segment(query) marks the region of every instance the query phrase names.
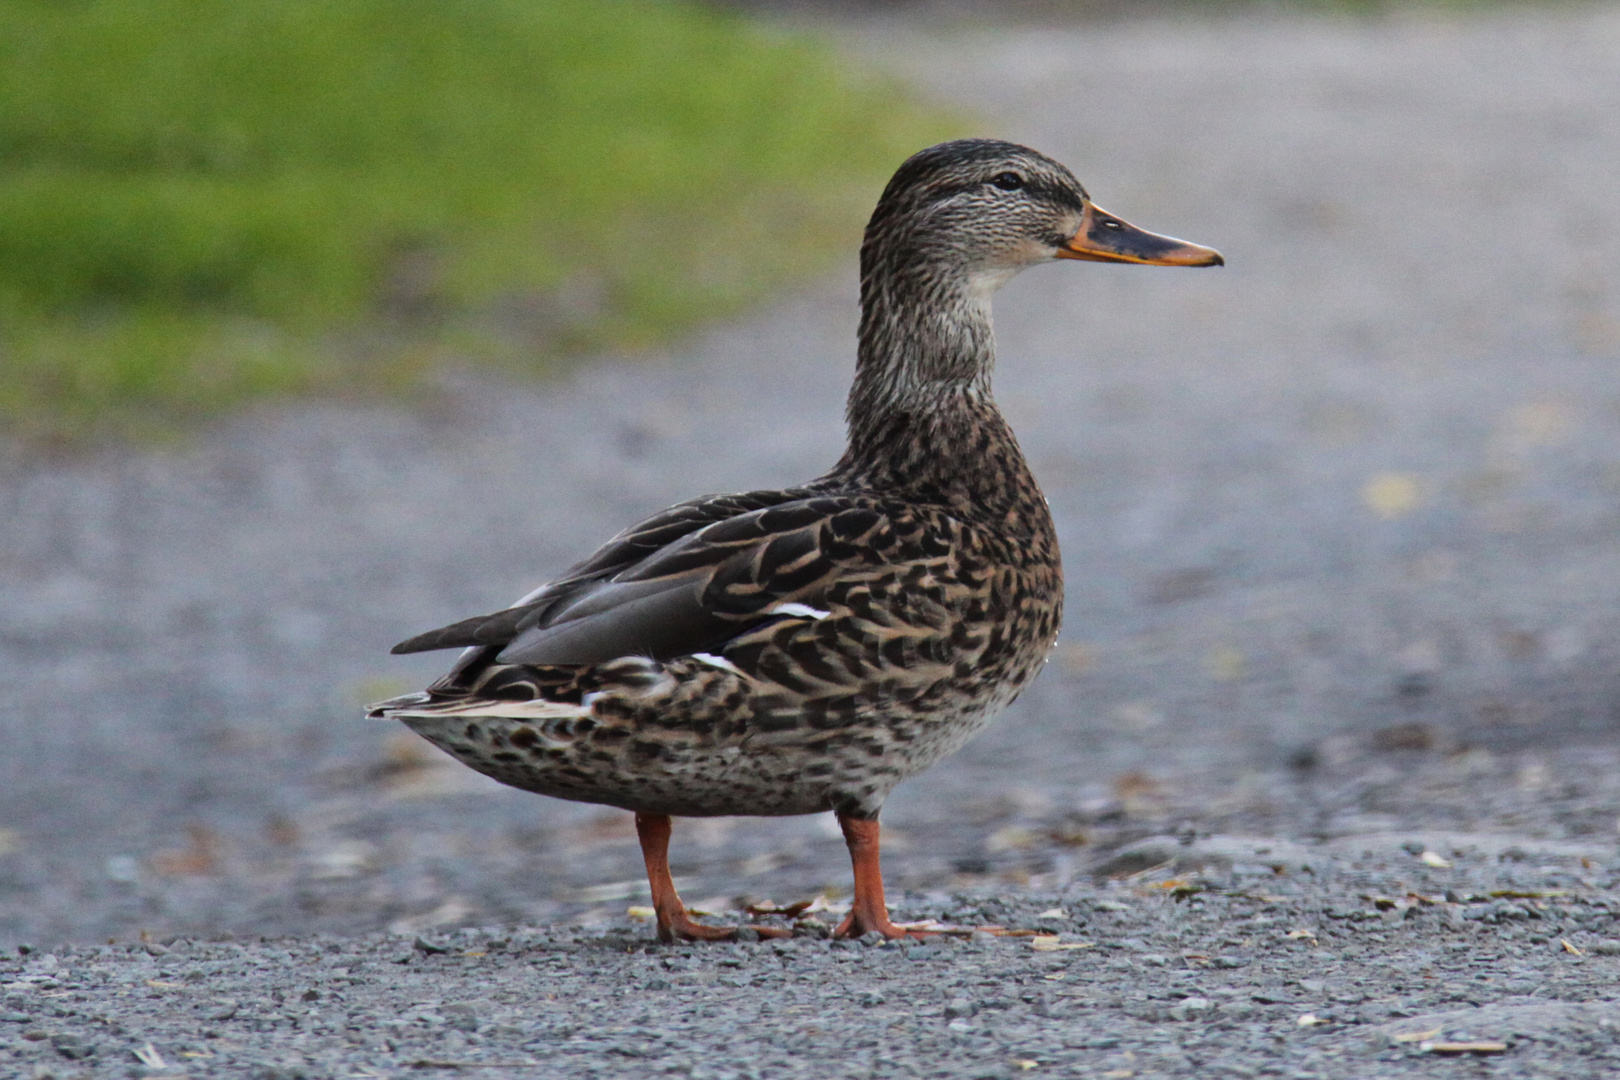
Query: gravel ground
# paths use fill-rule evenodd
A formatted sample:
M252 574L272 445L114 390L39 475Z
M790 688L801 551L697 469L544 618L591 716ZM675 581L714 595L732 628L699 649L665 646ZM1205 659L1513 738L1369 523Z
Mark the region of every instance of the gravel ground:
M1092 879L1056 889L993 887L907 897L902 915L1019 929L1023 936L948 937L923 943L829 942L825 918L803 918L793 940L700 947L651 945L645 925L611 917L579 925L333 935L27 948L0 963L0 1061L34 1077L78 1075L312 1077L474 1072L478 1075L755 1077L1264 1076L1355 1078L1395 1075L1601 1077L1620 1069L1620 1002L1611 997L1620 959L1620 884L1607 843L1510 839L1434 829L1367 834L1316 843L1224 835L1151 836L1116 851Z
M1221 247L1230 265L1208 274L1062 265L1025 275L998 302L999 394L1055 506L1070 575L1067 625L1055 664L1001 723L886 810L886 866L901 913L1056 934L899 948L793 943L664 949L627 912L645 893L628 815L500 790L399 732L358 720L357 705L431 679L443 657L387 658L393 640L511 600L631 519L695 492L789 483L821 471L837 453L855 329L852 272L662 356L603 360L565 383L534 388L457 374L416 411L344 403L261 411L168 450L53 461L16 451L0 465L0 937L0 1075L395 1075L449 1061L562 1076L1246 1075L1610 1076L1613 1039L1620 693L1620 202L1620 10L1573 6L1468 18L1125 20L1091 28L938 26L874 17L833 27L857 50L1073 166L1103 205L1139 224ZM841 893L849 870L828 820L679 822L673 854L684 894L707 910ZM1505 1042L1458 1060L1435 1043Z

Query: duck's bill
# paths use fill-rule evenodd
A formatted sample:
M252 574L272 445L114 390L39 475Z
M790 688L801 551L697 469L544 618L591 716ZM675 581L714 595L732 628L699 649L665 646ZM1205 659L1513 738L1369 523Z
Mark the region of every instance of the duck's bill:
M1185 266L1196 267L1225 265L1223 257L1214 249L1140 229L1088 203L1080 228L1075 235L1056 251L1057 257L1080 260L1160 266Z

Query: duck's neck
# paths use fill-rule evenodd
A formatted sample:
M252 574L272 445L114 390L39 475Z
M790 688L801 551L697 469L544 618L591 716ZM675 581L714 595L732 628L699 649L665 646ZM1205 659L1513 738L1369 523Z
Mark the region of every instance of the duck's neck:
M897 411L909 412L967 398L990 401L990 378L995 358L989 296L993 283L936 271L925 265L863 272L857 372L846 409L852 446L858 446L870 422Z
M865 485L957 506L965 513L1005 515L1037 491L1011 431L992 400L990 382L994 353L989 297L998 282L928 272L926 267L911 273L863 274L861 323L856 375L847 404L849 446L837 472Z

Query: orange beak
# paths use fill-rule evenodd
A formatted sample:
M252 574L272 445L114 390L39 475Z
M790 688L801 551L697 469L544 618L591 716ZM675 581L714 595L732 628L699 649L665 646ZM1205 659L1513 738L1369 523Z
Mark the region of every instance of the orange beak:
M1079 260L1163 266L1180 266L1199 267L1224 265L1224 258L1214 249L1139 229L1087 202L1079 230L1056 253L1057 257Z

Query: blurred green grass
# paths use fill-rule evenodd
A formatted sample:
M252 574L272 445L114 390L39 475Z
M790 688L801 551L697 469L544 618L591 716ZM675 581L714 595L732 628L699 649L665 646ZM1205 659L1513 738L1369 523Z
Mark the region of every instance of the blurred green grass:
M742 304L856 242L860 222L889 170L910 151L957 132L951 121L911 103L892 86L846 68L823 46L690 3L617 0L0 0L0 418L17 434L58 438L172 430L240 403L280 394L406 392L448 359L540 370L580 350L647 343Z

